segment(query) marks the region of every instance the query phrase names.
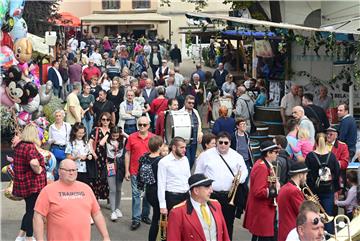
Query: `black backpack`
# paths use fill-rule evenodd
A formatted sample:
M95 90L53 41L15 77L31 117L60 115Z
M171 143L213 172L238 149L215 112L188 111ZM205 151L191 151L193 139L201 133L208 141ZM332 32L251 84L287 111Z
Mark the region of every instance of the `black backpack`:
M321 189L331 190L333 178L332 179L332 174L330 168L328 167L328 163L330 158L331 152L328 155L325 162L323 163L320 162L319 158L316 153L313 152L313 154L319 165L318 176L315 183L316 188Z
M157 158L156 158L153 160L149 159L149 153L145 153L139 160L139 168L137 178L137 185L138 189L143 191L146 184L147 185L151 185L156 183L156 178L154 175L152 167L153 163L159 159Z

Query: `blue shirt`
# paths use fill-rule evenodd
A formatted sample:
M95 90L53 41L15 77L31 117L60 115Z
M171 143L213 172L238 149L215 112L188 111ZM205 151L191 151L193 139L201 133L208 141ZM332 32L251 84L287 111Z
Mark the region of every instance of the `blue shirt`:
M339 130L339 140L344 142L347 144L350 151L356 151L357 133L357 128L355 118L349 115L347 115L343 117L340 123Z
M234 118L229 117L225 118L224 117L220 117L215 121L214 125L212 129L212 133L216 135L220 133L222 131L228 132L230 135L234 132L236 125Z
M290 146L290 144L294 146L296 146L298 141L297 138L290 135L287 135L286 138L288 142L288 144L285 150L286 150L289 155L293 158L294 154L295 154ZM295 156L302 156L302 152L300 151L298 152L297 152Z

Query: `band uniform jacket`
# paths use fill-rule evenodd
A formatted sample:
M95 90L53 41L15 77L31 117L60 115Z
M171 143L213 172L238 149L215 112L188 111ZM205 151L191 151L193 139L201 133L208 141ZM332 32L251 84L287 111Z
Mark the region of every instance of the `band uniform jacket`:
M179 204L173 208L170 212L168 220L167 233L167 240L174 241L188 241L192 240L197 241L206 241L205 234L203 230L198 216L191 203L190 199L187 200ZM211 199L208 203L208 205L215 221L216 225L217 241L230 241L228 234L225 221L222 212L220 203L216 200Z
M296 227L296 219L299 212L300 206L304 200L304 196L300 189L293 181L290 181L281 187L279 194L277 198L278 206L279 223L278 236L278 241L285 241L289 232Z
M349 153L348 149L347 144L338 140L336 140L331 150L334 155L335 155L337 160L338 160L340 167L341 170L346 170L348 166L349 160Z
M250 233L257 236L266 237L274 237L274 222L276 210L273 199L268 197L268 191L269 185L268 178L270 175L270 168L268 168L264 160L260 159L255 162L255 163L250 176L250 188L246 208L243 227L248 229Z

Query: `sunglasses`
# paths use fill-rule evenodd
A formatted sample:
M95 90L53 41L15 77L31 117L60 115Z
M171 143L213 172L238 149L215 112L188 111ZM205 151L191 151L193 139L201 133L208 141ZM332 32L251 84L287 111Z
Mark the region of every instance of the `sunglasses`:
M110 119L103 118L100 120L105 121L110 121Z
M223 145L228 145L230 143L227 141L219 141L220 146L221 145L225 144Z
M315 217L312 221L311 223L314 225L318 225L320 221L321 221L319 217Z
M138 126L141 127L145 127L149 124L143 123L139 123Z
M271 153L279 154L279 151L275 150L270 152L273 152Z
M187 104L194 105L196 103L194 102L187 102Z

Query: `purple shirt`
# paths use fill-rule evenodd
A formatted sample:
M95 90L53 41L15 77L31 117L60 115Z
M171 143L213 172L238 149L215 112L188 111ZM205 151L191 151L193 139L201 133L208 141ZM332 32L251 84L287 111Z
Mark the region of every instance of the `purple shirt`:
M70 83L81 82L82 66L80 64L76 63L71 65L70 65L68 70L69 74Z

